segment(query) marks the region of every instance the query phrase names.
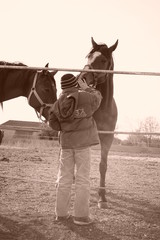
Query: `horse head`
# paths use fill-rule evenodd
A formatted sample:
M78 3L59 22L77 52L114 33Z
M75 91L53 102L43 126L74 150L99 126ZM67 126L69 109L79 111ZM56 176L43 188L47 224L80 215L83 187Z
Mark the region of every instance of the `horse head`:
M54 76L57 72L58 71L53 71L51 72L46 69L47 70L37 71L36 74L35 74L31 89L28 95L28 101L31 106L38 112L40 113L39 117L43 116L47 121L48 119L48 112L50 108L57 99L57 94L56 83L54 77ZM47 65L44 67L48 67L48 63Z
M87 64L84 68L84 69L88 69L107 70L113 70L113 61L112 54L113 52L116 48L118 44L118 39L115 44L110 47L109 47L105 44L98 44L93 40L95 39L91 38L92 44L92 48L88 55L87 56L88 60ZM97 85L103 83L106 79L108 75L108 74L101 72L102 73L90 72L84 72L79 75L83 76L88 84L89 85Z

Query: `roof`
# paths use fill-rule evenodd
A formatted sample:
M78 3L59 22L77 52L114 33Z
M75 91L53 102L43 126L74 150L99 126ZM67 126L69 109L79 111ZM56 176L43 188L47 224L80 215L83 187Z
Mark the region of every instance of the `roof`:
M0 125L3 126L14 126L29 127L39 127L37 128L41 127L41 124L43 123L37 122L24 121L14 120L10 120L6 122Z
M42 130L43 126L42 128L42 124L41 122L37 122L23 121L14 120L10 120L0 125L0 128L3 129L18 129L23 128L21 129L33 131Z

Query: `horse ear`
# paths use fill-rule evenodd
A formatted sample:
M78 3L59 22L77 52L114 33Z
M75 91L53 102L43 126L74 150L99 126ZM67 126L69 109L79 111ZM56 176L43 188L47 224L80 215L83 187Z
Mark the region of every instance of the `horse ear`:
M91 40L93 48L96 48L98 45L94 40L92 36L91 39Z
M118 44L118 40L117 39L116 43L109 48L110 53L111 53L116 49Z
M49 70L44 70L42 71L44 75L47 75L47 71ZM48 62L45 66L45 68L48 68L49 64Z

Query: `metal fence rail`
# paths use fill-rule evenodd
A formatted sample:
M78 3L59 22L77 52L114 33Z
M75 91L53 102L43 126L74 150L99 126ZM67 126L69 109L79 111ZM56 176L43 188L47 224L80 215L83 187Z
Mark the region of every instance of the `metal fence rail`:
M44 126L37 128L39 127L28 127L14 126L10 125L4 126L6 125L0 125L0 130L22 130L32 132L39 132L45 130L43 131L48 130L53 130L48 127L42 127ZM153 135L160 136L160 132L140 132L124 131L98 131L98 133L103 134L113 134L122 135L120 134L125 135Z
M101 73L118 74L133 75L137 75L154 76L160 76L160 72L147 72L131 71L123 71L111 70L107 70L91 69L81 69L65 68L56 68L40 67L36 67L20 66L4 65L0 65L0 68L3 69L25 69L38 70L38 71L42 70L57 71L74 72L92 72Z
M132 135L155 135L160 136L160 132L139 132L125 131L98 131L98 133L103 134L117 134Z

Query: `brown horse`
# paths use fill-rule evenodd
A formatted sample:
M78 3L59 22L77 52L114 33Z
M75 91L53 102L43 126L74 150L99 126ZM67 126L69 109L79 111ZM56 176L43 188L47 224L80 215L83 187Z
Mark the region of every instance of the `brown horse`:
M0 145L1 145L3 137L4 137L4 131L2 130L0 130Z
M94 113L94 118L97 124L98 130L107 131L114 131L117 120L117 107L115 101L113 97L113 74L84 72L79 75L84 77L89 85L91 84L95 86L97 90L101 92L103 98L100 106L98 110ZM86 69L111 70L115 69L114 68L114 64L113 60L112 53L116 48L118 44L118 39L113 46L109 47L105 44L98 44L92 39L92 49L88 55L87 54L88 61L87 65L83 68ZM107 168L107 161L108 155L114 136L113 134L99 134L101 146L101 160L99 166L100 176L99 199L98 206L101 208L106 208L107 202L105 194L106 194L105 187L105 180Z
M21 96L27 97L29 105L33 107L38 115L37 111L38 113L39 111L39 117L43 116L47 121L48 119L48 111L52 104L56 101L57 97L56 93L57 93L55 80L54 76L56 72L50 72L46 70L41 71L37 71L32 69L26 69L28 68L23 69L5 68L0 68L0 102L1 104L5 101ZM21 63L11 63L0 61L0 65L7 66L16 66L14 67L22 66L27 67L27 66ZM48 67L48 63L47 65L44 67Z

